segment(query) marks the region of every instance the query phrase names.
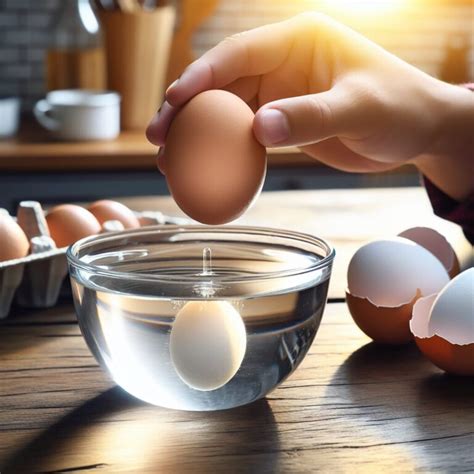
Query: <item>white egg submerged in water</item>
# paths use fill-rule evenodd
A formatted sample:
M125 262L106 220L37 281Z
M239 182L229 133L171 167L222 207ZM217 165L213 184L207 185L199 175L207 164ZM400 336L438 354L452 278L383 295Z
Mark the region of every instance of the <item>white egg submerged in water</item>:
M215 390L225 385L234 377L241 365L245 354L247 341L245 326L239 313L228 301L199 300L186 303L177 314L172 329L170 339L170 353L173 364L177 373L184 383L195 390L208 391Z

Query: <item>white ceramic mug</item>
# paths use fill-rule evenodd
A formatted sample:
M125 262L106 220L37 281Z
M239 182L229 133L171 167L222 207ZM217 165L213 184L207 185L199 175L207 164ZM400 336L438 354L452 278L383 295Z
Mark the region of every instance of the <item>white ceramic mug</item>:
M19 125L20 107L20 99L16 97L9 97L5 98L0 98L0 138L5 138L10 137L16 134Z
M39 123L53 134L56 138L64 140L108 140L116 138L120 131L120 95L114 92L101 92L89 90L72 90L57 90L48 93L45 99L38 101L34 108L34 114Z

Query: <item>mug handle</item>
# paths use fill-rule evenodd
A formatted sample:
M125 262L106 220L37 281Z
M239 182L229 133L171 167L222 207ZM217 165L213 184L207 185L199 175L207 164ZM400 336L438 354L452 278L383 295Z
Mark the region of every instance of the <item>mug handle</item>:
M59 124L57 120L53 119L50 115L52 108L50 104L44 99L38 101L35 105L33 110L35 117L40 124L46 129L51 131L55 131L59 129Z

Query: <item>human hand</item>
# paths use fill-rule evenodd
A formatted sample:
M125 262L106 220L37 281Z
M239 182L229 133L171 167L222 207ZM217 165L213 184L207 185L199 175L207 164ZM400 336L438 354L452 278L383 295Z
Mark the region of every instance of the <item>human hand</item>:
M165 102L148 127L147 134L150 141L158 145L164 145L168 128L179 108L195 95L207 89L224 89L239 95L255 111L254 132L257 139L267 147L297 145L306 153L331 166L346 171L366 172L387 170L429 154L446 120L446 96L453 95L452 86L439 81L397 58L352 30L323 15L311 13L300 15L289 20L248 31L228 38L190 65L179 79L168 89ZM160 152L159 165L162 170L166 168L166 153Z

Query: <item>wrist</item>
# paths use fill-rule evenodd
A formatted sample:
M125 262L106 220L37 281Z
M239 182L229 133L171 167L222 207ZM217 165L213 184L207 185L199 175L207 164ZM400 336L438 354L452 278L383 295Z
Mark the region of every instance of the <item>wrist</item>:
M436 109L439 119L433 142L429 146L425 154L433 156L453 156L465 153L472 152L472 137L474 129L474 93L464 87L443 83L438 91L434 90L432 94L438 94L438 96L433 98L437 105Z
M474 163L472 159L473 149L474 121L474 93L466 88L436 81L438 86L430 90L434 105L432 110L436 115L436 126L433 134L433 138L425 152L415 159L414 163L422 173L426 176L440 189L456 200L463 200L474 191Z

